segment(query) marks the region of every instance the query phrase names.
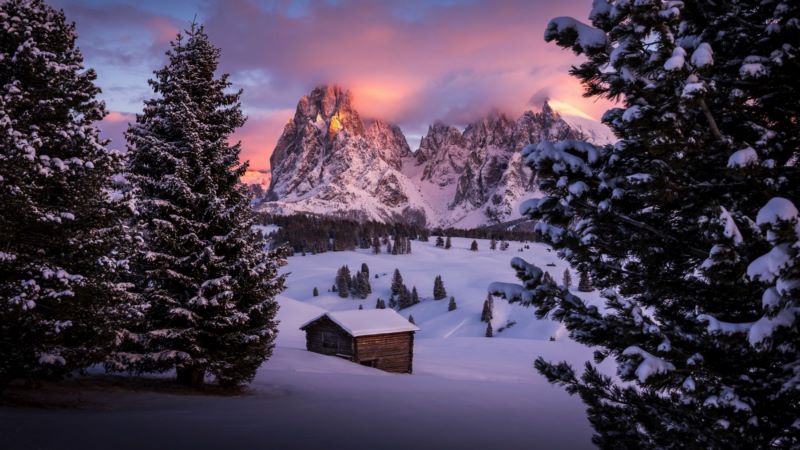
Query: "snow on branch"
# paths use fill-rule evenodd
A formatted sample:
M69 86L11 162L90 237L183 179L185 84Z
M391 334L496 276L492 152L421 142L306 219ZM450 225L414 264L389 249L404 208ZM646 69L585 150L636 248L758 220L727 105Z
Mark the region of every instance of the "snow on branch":
M626 356L635 355L639 355L642 359L635 371L636 375L641 383L643 383L651 376L675 370L675 365L644 350L637 346L629 346L621 353Z
M493 295L502 297L503 298L510 302L518 301L527 304L531 302L533 298L532 294L522 286L514 283L498 282L491 282L488 287L488 292Z
M570 47L577 53L586 53L606 47L607 43L607 38L605 33L601 30L585 24L571 17L557 17L549 21L543 37L548 42L555 40L559 46Z

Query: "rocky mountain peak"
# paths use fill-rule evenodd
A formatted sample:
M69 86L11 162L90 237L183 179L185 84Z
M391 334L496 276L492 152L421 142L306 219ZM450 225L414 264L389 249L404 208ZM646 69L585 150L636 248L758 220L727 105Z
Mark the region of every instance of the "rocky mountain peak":
M318 128L327 130L329 137L343 130L353 135L360 135L364 133L364 126L357 112L352 105L352 95L349 91L335 85L324 85L316 87L309 95L304 96L299 100L293 122L299 126L306 123L314 123Z

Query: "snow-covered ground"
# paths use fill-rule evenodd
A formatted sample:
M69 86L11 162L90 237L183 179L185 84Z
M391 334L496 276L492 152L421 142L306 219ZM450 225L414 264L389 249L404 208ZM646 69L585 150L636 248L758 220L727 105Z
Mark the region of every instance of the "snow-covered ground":
M590 350L567 339L556 323L535 320L532 310L495 298L494 338L484 338L485 326L479 319L487 285L493 281L516 282L508 261L518 255L549 270L558 281L566 265L543 245L530 243L531 248L518 253L523 244L513 243L507 251L489 251L489 241L479 240L479 252L468 251L470 239L454 238L452 250L436 249L432 243L412 242L412 255L372 255L368 250L292 257L284 270L289 273L287 290L280 298L280 332L275 353L259 372L248 394L230 397L105 390L90 393L88 406L77 409L0 409L0 449L101 448L128 449L220 448L229 449L481 449L590 448L591 431L580 400L549 384L533 368L532 363L539 354L550 360L567 360L578 366L592 357ZM388 300L392 271L398 267L409 287L416 285L423 302L401 312L404 316L413 315L420 330L415 341L414 371L412 375L386 373L332 357L307 352L300 325L327 310L372 309L378 296ZM366 300L343 299L328 291L338 267L347 263L354 272L364 261L370 266L373 294ZM458 310L447 312L447 300L432 300L433 278L441 273L448 293L456 298ZM497 332L508 321L517 321L513 327ZM315 285L321 296L311 297Z

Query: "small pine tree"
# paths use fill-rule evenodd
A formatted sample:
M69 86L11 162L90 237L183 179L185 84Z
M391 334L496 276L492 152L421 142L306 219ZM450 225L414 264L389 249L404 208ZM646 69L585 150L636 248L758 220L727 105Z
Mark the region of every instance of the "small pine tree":
M497 246L497 242L495 238L493 237L492 236L490 243L490 250L496 250Z
M451 240L450 236L447 236L444 249L449 249L452 247Z
M485 337L493 337L493 330L491 322L488 322L487 325L485 333Z
M402 288L404 284L402 276L399 271L399 269L395 269L392 280L391 287L391 291L392 297L396 297L402 292Z
M383 299L379 298L378 298L376 302L376 304L375 308L378 309L385 309L386 307L385 301Z
M441 275L437 275L434 281L433 296L435 300L440 300L446 298L447 294Z
M366 263L362 263L360 272L365 273L367 277L369 277L370 271L368 266Z
M478 251L478 244L476 240L473 240L471 244L470 249L472 251Z
M410 322L410 323L415 325L415 321L413 317L413 315L409 315L408 321Z
M452 311L457 309L457 305L454 297L452 296L451 295L448 306L448 311Z
M487 294L487 297L484 302L482 311L481 316L481 321L486 322L490 322L493 318L493 297L491 294Z
M381 248L380 239L377 237L373 237L372 242L372 250L374 254L380 254L381 252Z
M403 285L400 294L398 298L397 304L399 309L404 309L408 307L412 306L411 293L407 287L407 286Z
M316 297L319 295L319 292L316 286L315 288L314 286L312 294L315 298Z
M569 289L571 286L572 281L571 276L570 270L569 269L565 269L564 274L563 272L562 284L565 288Z
M363 304L359 304L358 310L363 310L364 308L363 309Z
M591 292L593 289L589 277L588 272L582 270L579 275L579 279L578 290L582 292Z
M547 285L554 285L555 283L552 277L549 272L544 272L543 278L542 280L542 284Z
M441 248L445 246L445 244L444 240L441 236L437 236L435 243L435 246Z
M338 293L339 297L346 298L350 296L350 285L351 283L348 266L342 266L339 270L336 277L335 282L335 288L334 292Z
M500 250L503 251L507 250L509 248L510 244L506 241L502 241L500 246Z
M412 289L410 303L411 301L411 305L413 305L419 303L421 303L420 302L417 290L415 286Z

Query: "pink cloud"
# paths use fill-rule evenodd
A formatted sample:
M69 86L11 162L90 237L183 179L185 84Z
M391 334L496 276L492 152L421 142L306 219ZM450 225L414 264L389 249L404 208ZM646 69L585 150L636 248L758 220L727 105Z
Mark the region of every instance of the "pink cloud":
M580 61L572 54L544 41L542 37L547 21L557 15L587 16L590 6L588 1L532 2L525 0L506 0L431 7L417 18L407 18L396 11L420 6L397 1L342 0L334 5L324 2L313 3L304 14L295 17L278 8L270 10L262 8L253 0L228 0L213 4L207 15L207 28L214 42L222 48L222 69L230 73L260 73L258 82L245 83L243 100L246 106L256 108L272 107L293 108L298 98L319 83L338 83L352 90L357 109L365 116L378 117L399 123L406 132L419 132L436 118L459 125L477 119L494 107L517 115L547 97L575 107L597 119L610 103L583 99L581 85L567 74L569 66ZM278 136L281 130L262 129L248 132ZM274 147L265 141L264 148Z

